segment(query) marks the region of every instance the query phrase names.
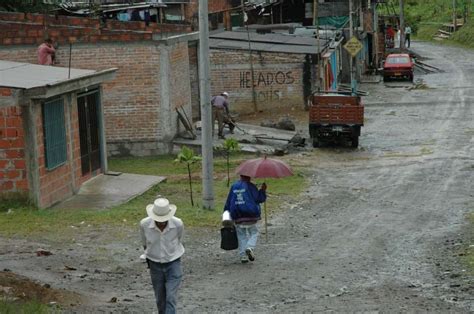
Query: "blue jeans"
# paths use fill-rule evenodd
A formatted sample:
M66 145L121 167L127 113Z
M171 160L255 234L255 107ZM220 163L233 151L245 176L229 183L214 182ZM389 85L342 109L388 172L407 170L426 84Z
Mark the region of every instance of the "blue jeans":
M150 273L158 310L160 314L172 314L176 313L177 295L177 291L182 280L182 268L180 258L170 263L158 263L148 260L148 262L150 269Z
M256 222L255 224L235 224L236 229L239 246L239 254L241 257L245 255L245 250L248 248L254 249L256 245L259 233Z

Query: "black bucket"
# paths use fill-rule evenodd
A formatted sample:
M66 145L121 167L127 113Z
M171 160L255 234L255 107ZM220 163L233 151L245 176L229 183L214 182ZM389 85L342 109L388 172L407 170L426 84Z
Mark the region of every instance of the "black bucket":
M231 227L225 227L221 228L221 248L224 250L234 250L238 248L238 241L235 227L233 226Z

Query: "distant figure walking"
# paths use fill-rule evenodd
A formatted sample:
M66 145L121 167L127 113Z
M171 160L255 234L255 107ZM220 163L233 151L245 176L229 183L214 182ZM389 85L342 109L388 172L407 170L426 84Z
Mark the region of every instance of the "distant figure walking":
M214 124L216 119L218 123L218 138L224 139L225 137L223 133L225 123L229 124L230 131L232 134L235 125L231 120L229 114L229 101L228 103L229 94L226 92L222 92L220 95L212 97L211 101L213 114L213 118L212 129L214 134Z
M408 24L405 28L405 44L407 48L410 48L411 42L411 36L412 30L410 26Z
M158 198L150 205L146 207L148 217L141 220L140 224L141 238L145 251L145 256L149 268L157 306L160 314L171 314L176 313L177 297L177 292L182 280L182 276L181 257L184 253L184 247L182 243L184 228L183 222L179 218L174 217L177 207L164 198Z
M47 38L38 48L37 53L38 59L38 63L41 65L54 65L55 59L55 50L53 46L53 41L49 38Z
M257 223L261 218L261 212L260 203L266 202L266 190L267 186L264 182L259 190L252 182L250 177L241 175L239 180L232 185L230 189L224 209L224 211L228 210L235 224L239 247L239 254L242 263L247 263L255 260L254 250L258 239L259 232L257 227Z
M388 25L385 33L386 35L386 47L389 48L394 48L395 34L396 34L394 30L391 25Z

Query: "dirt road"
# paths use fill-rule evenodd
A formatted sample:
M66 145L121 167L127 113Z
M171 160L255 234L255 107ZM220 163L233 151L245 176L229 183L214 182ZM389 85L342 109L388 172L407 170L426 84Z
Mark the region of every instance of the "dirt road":
M414 80L423 80L429 89L407 90L405 84L394 83L365 85L372 95L365 98L366 122L360 140L360 149L324 148L288 156L293 161L309 166L310 186L302 196L300 204L281 204L288 209L271 220L268 243L261 237L255 262L245 265L240 264L235 252L224 252L219 249L218 230L199 231L189 230L186 237L185 278L180 294L179 312L288 312L319 311L352 312L356 311L465 312L474 311L474 277L464 271L458 257L461 248L472 243L467 227L466 214L473 211L474 135L474 53L459 48L439 47L424 43L413 43L413 50L429 59L425 62L443 68L444 73L416 76ZM51 285L77 292L85 296L83 303L69 311L113 312L153 312L153 298L147 271L138 258L140 253L137 234L131 229L129 239L118 244L101 229L71 244L62 244L53 256L36 258L30 254L38 248L49 244L14 241L0 244L0 261L1 267ZM75 264L77 271L64 271L64 264ZM106 302L115 296L119 301L112 303Z

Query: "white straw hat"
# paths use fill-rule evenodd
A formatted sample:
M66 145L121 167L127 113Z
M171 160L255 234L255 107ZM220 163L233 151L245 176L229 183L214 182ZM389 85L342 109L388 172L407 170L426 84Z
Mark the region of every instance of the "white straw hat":
M221 95L224 96L229 97L229 93L225 92L222 92Z
M148 216L152 218L154 220L158 222L163 222L167 221L172 217L174 216L177 209L176 205L170 204L168 200L165 198L159 198L154 201L154 203L147 206L146 209Z

